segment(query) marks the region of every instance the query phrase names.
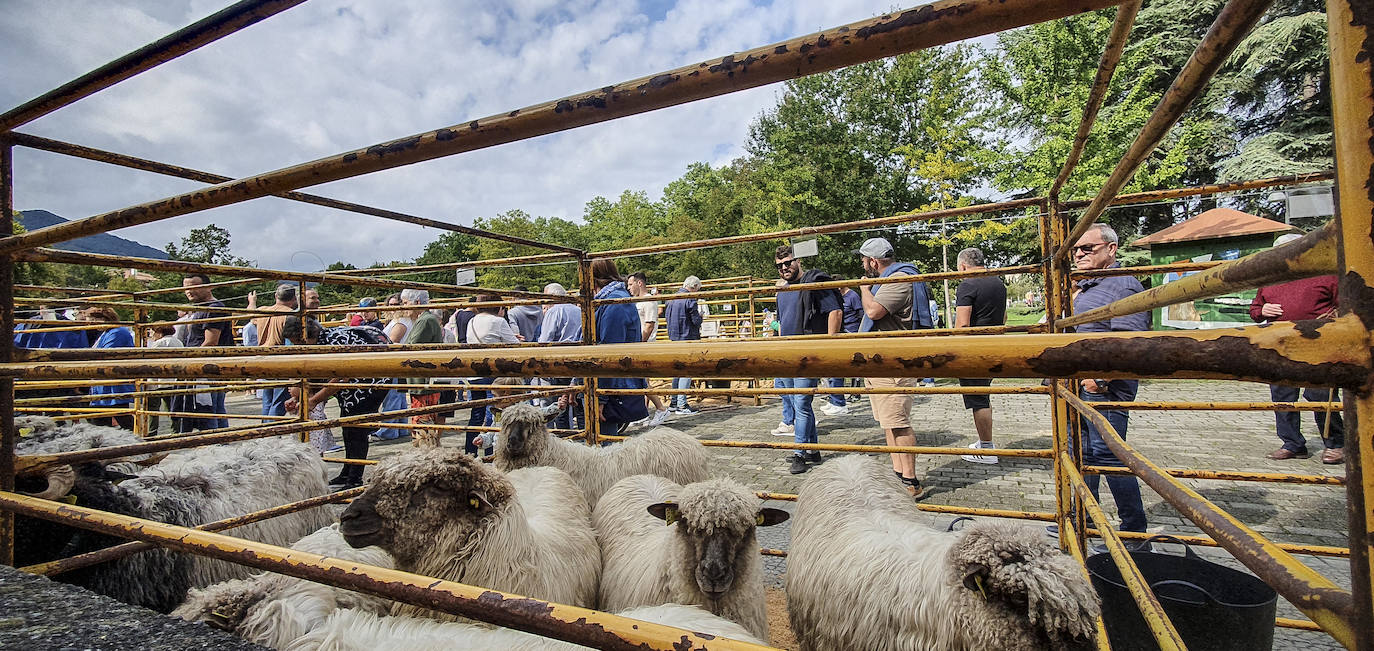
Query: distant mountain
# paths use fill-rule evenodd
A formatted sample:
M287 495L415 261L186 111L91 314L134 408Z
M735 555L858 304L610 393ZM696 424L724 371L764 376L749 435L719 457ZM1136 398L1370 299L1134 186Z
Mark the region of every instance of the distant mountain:
M56 244L52 248L71 251L159 259L169 259L165 251L107 233L103 233ZM20 221L26 230L31 231L58 224L71 221L44 210L29 210L20 212Z

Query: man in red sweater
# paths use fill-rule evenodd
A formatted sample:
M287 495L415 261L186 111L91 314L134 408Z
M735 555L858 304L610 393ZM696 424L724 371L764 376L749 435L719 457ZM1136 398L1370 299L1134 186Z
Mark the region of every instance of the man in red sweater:
M1334 317L1337 304L1337 277L1331 275L1293 281L1259 289L1250 309L1250 315L1256 322L1289 321ZM1310 457L1300 426L1300 413L1292 411L1275 411L1277 433L1282 442L1282 447L1268 455L1270 459L1281 460ZM1320 460L1327 464L1343 464L1344 425L1340 412L1320 410L1314 412L1317 429L1321 435L1325 449ZM1299 397L1299 387L1271 383L1271 399L1276 402L1296 402ZM1310 401L1320 402L1339 400L1338 393L1325 388L1310 387L1302 390L1302 396ZM1276 240L1275 247L1299 238L1299 234L1287 234Z

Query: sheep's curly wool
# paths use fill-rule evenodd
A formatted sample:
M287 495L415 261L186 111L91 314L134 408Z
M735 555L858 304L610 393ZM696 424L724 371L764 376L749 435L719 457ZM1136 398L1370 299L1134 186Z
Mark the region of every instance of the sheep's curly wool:
M143 439L131 431L119 428L96 425L83 421L75 421L68 424L59 425L51 419L43 416L25 416L15 418L15 426L20 435L14 452L18 455L50 454L142 443ZM127 457L122 460L104 463L105 468L115 471L130 474L135 474L147 463L154 459L155 455L141 454Z
M1030 649L1091 647L1095 634L1095 620L1101 610L1098 599L1081 568L1060 552L1042 533L1024 525L990 521L977 522L957 533L937 531L918 523L919 513L891 472L864 456L853 455L829 462L813 471L799 492L788 562L787 589L790 623L804 650ZM964 577L982 573L982 592L965 586Z
M593 523L602 546L603 571L599 593L600 608L610 611L669 603L699 605L724 618L738 623L759 638L769 638L762 569L756 537L756 520L762 503L749 489L729 479L714 479L682 486L658 476L637 475L618 481L599 501L593 513ZM719 532L724 533L734 547L730 556L734 577L730 590L714 598L701 590L696 575L702 551L702 537ZM676 502L680 519L668 524L648 512L648 506L665 502Z
M504 651L570 651L588 649L586 647L504 628L491 628L462 623L447 623L403 617L380 617L360 611L338 610L323 625L292 643L286 651L375 651L382 649L401 651L464 651L472 649L500 649ZM697 607L673 604L639 608L619 613L623 617L682 628L709 635L762 645L766 643L752 636L739 625L708 613Z
M284 575L264 572L245 579L237 579L190 591L185 602L171 613L190 621L205 621L225 629L246 640L279 649L322 624L336 609L345 608L367 613L384 614L391 607L391 601L382 598ZM395 567L391 557L378 547L352 548L338 533L338 524L331 524L297 541L291 549L388 569Z
M508 470L536 466L548 466L560 468L569 474L583 490L589 503L594 505L613 484L626 477L639 474L659 475L681 484L703 481L708 475L708 456L703 446L694 438L679 431L661 427L622 442L603 447L593 447L561 439L548 433L542 410L527 404L517 404L503 411L501 436L497 438L494 463L499 470ZM510 435L517 429L521 430L516 438Z
M600 551L590 524L590 509L581 491L567 474L555 468L527 468L506 474L488 467L458 450L438 449L404 454L379 464L368 491L349 508L361 508L370 503L385 532L383 542L376 543L394 555L398 569L571 605L594 607L601 566ZM397 603L392 614L454 619L430 610Z

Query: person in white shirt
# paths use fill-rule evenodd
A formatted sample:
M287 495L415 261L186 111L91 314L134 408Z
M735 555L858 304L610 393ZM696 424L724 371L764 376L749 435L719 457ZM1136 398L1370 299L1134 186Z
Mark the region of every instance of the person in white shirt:
M634 303L639 316L641 325L641 342L653 342L657 328L660 303L654 300L647 300ZM658 292L648 289L646 275L643 271L630 274L626 280L627 291L633 296L652 296ZM648 420L648 427L654 427L660 425L665 421L670 412L663 404L659 396L651 394L647 396L654 410Z
M157 348L185 347L183 343L176 335L176 328L168 323L148 328L148 333L145 338L148 342L146 347ZM149 418L149 427L148 432L153 435L158 434L159 424L159 417L156 412L162 411L162 406L166 406L168 411L172 411L172 396L154 396L147 397L146 409L153 413ZM156 390L169 388L173 385L152 384L147 387L151 390ZM173 417L172 432L177 431L177 422L181 419Z
M474 307L476 313L468 323L466 334L467 344L519 343L523 340L502 315L502 307ZM493 377L480 377L471 379L470 400L480 400L490 397L489 392L478 387L492 384ZM486 406L471 407L468 427L476 427L488 424L492 413ZM476 455L478 451L477 440L479 432L469 430L466 434L465 451L469 454ZM490 294L478 294L473 301L477 303L495 302L501 300L498 296Z

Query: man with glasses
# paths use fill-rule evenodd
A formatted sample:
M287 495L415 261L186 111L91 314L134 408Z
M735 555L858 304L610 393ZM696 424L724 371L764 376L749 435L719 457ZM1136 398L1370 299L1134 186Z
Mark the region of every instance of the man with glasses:
M1142 291L1143 287L1134 276L1125 275L1081 279L1077 284L1078 293L1073 300L1073 313L1077 314L1101 307ZM1120 267L1117 261L1118 238L1116 232L1107 224L1094 224L1076 243L1071 254L1077 271ZM1137 480L1133 475L1109 475L1106 479L1116 504L1122 531L1142 532L1146 531L1146 517ZM1088 402L1117 401L1134 401L1138 388L1138 381L1131 379L1078 379L1080 398ZM1090 420L1080 418L1082 457L1084 465L1123 466L1107 446L1101 435ZM1094 333L1118 331L1142 331L1151 329L1149 312L1141 312L1078 325L1077 333ZM1102 415L1106 417L1119 436L1126 438L1129 412L1122 410L1101 410ZM1097 499L1100 475L1088 474L1083 478Z
M842 330L842 303L837 291L830 289L781 291L777 295L779 330L780 336L815 334L825 333L833 336ZM794 415L794 442L798 444L817 444L816 421L812 405L814 396L810 394L782 395L783 402L791 404ZM775 263L781 280L788 284L830 281L830 276L816 269L803 273L800 261L796 259L790 245L781 245L775 251ZM792 475L808 471L808 464L819 464L822 460L819 451L796 450L789 470ZM817 378L778 378L781 388L808 388L817 387Z

